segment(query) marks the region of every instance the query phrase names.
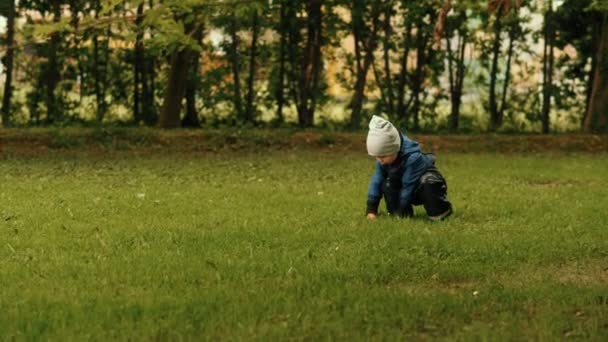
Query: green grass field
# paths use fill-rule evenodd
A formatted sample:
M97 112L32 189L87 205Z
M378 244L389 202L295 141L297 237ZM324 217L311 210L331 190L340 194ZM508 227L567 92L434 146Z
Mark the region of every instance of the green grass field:
M0 160L0 340L318 340L341 339L404 340L562 340L568 338L603 341L608 337L608 154L561 155L556 153L525 155L440 153L437 164L447 179L455 213L447 222L430 223L419 206L413 219L397 220L385 216L371 223L364 218L367 185L374 165L364 152L303 149L286 149L267 152L230 152L183 154L121 152L105 154L52 153L32 156L4 155Z

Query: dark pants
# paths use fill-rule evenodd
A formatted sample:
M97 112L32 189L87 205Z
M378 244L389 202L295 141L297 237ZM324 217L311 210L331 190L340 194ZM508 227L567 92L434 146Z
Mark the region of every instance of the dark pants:
M437 168L432 166L422 175L414 192L412 200L412 205L423 205L428 216L432 218L451 212L451 205L447 198L447 185L445 180ZM401 178L402 174L399 170L393 173L389 172L382 188L388 212L392 214L398 211L400 203L400 194L402 183ZM413 207L405 208L404 216L409 216L413 215Z

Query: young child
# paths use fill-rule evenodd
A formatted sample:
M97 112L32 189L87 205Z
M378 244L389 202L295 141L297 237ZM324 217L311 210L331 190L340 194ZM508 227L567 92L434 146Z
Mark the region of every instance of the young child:
M368 154L376 158L376 167L369 186L367 202L367 219L376 219L381 198L384 197L389 214L399 217L408 217L413 215L413 205L423 205L429 218L435 221L442 220L452 214L452 207L447 198L447 183L434 164L435 159L434 155L423 153L418 144L396 129L389 121L374 115L369 124L369 130L367 138L367 146Z

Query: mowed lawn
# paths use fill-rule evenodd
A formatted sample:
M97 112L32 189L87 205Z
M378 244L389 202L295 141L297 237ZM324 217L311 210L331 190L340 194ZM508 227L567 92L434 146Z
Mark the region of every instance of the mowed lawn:
M0 157L0 340L285 340L370 339L377 340L444 339L455 340L562 340L568 338L605 341L608 335L608 154L439 154L438 165L446 177L455 212L447 222L429 223L419 206L413 219L398 220L384 216L374 223L364 218L367 187L374 163L365 153L286 149L272 152L230 152L187 154L141 154L126 151L108 155L56 153L49 155Z

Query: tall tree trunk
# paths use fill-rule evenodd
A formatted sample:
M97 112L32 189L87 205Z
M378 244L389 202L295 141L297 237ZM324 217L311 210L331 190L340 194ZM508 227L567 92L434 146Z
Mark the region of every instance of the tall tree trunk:
M464 80L466 71L465 62L465 56L466 46L468 35L463 33L459 54L459 61L458 65L457 78L455 98L454 109L455 107L455 114L452 119L452 129L457 130L459 126L459 116L462 102L462 98L464 85Z
M5 69L5 78L4 91L2 105L2 125L8 128L11 124L11 112L12 82L14 58L14 44L15 22L15 17L16 13L14 0L10 0L8 7L7 27L6 44L7 48L6 52L4 65Z
M238 32L236 15L234 12L231 19L230 28L231 43L230 50L230 58L232 66L233 80L233 102L237 115L238 120L244 120L244 109L242 105L241 88L240 79L240 75L239 46L239 40L237 32Z
M192 64L192 69L187 82L185 92L186 108L186 112L184 117L181 123L183 127L193 127L197 128L201 126L200 121L196 107L196 84L198 76L199 69L199 65L198 58L194 58Z
M368 72L374 60L374 55L377 45L377 31L379 23L379 1L374 1L372 7L372 26L367 35L367 39L363 39L362 34L365 24L363 18L364 7L359 8L360 13L356 17L353 15L354 34L358 36L355 40L355 44L363 46L355 48L359 50L356 65L356 78L353 97L351 101L351 109L352 111L350 125L353 128L360 127L361 114L365 93L366 80ZM365 54L361 65L361 47ZM357 6L358 0L354 0L353 6Z
M102 122L105 115L105 101L101 91L101 77L99 68L100 62L99 49L99 38L97 33L95 32L92 39L93 43L93 70L94 84L96 103L96 118L98 122ZM94 16L97 21L99 17L99 13L101 9L100 0L96 0L94 4L95 10L95 14Z
M502 92L502 97L500 105L498 110L499 126L502 125L503 120L505 111L507 107L507 99L508 91L510 83L511 73L512 58L514 53L514 45L516 37L515 38L516 31L515 27L512 27L509 33L509 43L507 55L506 67L504 80Z
M593 88L588 111L584 125L584 131L590 132L608 133L608 13L603 13L602 24L601 28L598 48L596 52L597 64L596 71L594 75Z
M76 33L72 35L72 40L73 48L70 50L75 52L76 55L78 75L74 77L79 86L79 105L82 105L83 100L85 93L85 69L84 64L82 60L82 55L84 55L80 50L81 40L84 35L81 35ZM74 0L69 1L71 18L70 19L70 23L74 32L78 32L79 28L80 18L79 2Z
M450 90L451 112L449 122L449 129L454 132L458 130L459 125L460 111L462 100L463 87L465 70L465 65L464 61L465 57L465 51L467 39L467 35L461 30L459 30L458 42L456 49L456 57L452 50L450 37L446 34L446 43L448 55L448 71Z
M361 47L363 39L362 31L364 27L363 19L364 3L360 1L353 0L351 13L353 30L355 61L355 81L353 97L350 104L351 110L351 114L350 123L351 127L357 127L360 123L360 111L362 100L360 93L362 93L361 89L365 83L365 79L363 79L363 68Z
M144 44L143 42L144 34L142 25L144 12L144 4L140 3L137 8L135 23L137 32L135 41L133 65L134 69L134 80L133 84L134 88L133 97L133 118L135 123L138 124L143 120L142 109L143 108L142 104L143 76L145 65Z
M391 48L390 39L393 33L391 22L392 14L392 8L387 6L384 16L383 28L384 28L383 50L384 68L384 72L386 80L386 95L387 111L392 114L394 114L395 110L393 83L392 78L390 56L390 52Z
M418 130L420 127L419 120L421 105L421 101L420 97L422 92L422 85L425 79L425 70L427 61L426 50L428 39L423 32L423 24L420 24L417 29L416 38L417 58L416 65L416 69L412 86L412 91L413 105L411 114L413 118L413 129Z
M141 94L143 108L142 111L144 123L149 126L155 125L158 119L157 108L155 102L155 77L156 73L155 68L156 62L155 57L156 56L145 50L145 44L143 49L144 62L144 66L141 71L142 96ZM149 0L149 8L153 10L154 4L153 0Z
M144 62L143 66L140 70L141 80L141 88L142 117L145 124L150 126L154 124L157 119L156 108L154 102L154 92L153 88L154 86L153 82L154 78L154 61L152 56L146 54L144 49Z
M200 70L200 54L195 51L191 51L191 70L189 74L185 92L186 106L186 113L182 121L182 127L200 127L201 125L198 113L196 109L196 93ZM201 43L203 38L203 27L202 24L197 27L194 36L199 44Z
M597 53L591 53L591 67L588 73L588 77L586 93L585 111L581 119L581 129L584 130L585 128L585 124L591 101L591 97L593 89L594 80L594 76L596 72L597 66ZM600 35L602 27L602 23L601 16L594 12L590 12L591 20L591 41L592 51L596 51L599 49L600 41Z
M494 26L494 39L492 51L492 61L490 73L489 105L490 113L490 126L489 124L490 131L495 131L501 126L501 119L499 115L498 105L496 97L496 86L498 70L498 61L500 53L501 40L502 26L501 22L502 10L501 6L496 14Z
M390 39L392 32L391 18L392 16L392 8L387 6L383 9L384 17L382 23L383 36L382 39L382 68L383 76L379 71L375 62L372 62L372 68L375 80L380 92L382 110L388 113L395 114L395 96L393 84L393 79L391 64L390 53L392 49Z
M164 128L175 128L180 126L180 115L182 104L184 98L186 85L191 64L191 54L189 49L185 48L172 54L167 87L165 91L164 99L159 118L159 127Z
M397 114L401 121L407 122L408 117L408 113L406 112L405 93L405 87L407 78L408 70L408 62L410 50L410 41L412 34L412 26L409 22L406 28L403 33L403 46L404 50L401 58L399 75L397 87Z
M245 114L245 121L250 123L254 123L255 119L255 112L256 110L254 102L255 96L255 86L254 88L256 69L257 45L259 27L258 22L258 14L257 9L253 9L254 13L252 15L252 40L250 49L249 70L249 75L247 84L248 90Z
M283 108L285 100L284 95L285 61L285 53L287 41L287 36L288 32L287 23L285 3L286 0L282 0L280 7L280 22L279 26L280 30L280 35L279 64L279 72L276 91L277 111L277 122L281 124L284 120Z
M303 22L298 16L299 10L296 5L296 2L285 0L285 3L290 5L286 7L286 23L288 30L288 34L285 69L286 75L286 87L294 103L297 111L299 110L300 94L302 91L300 87L300 70L302 63L302 56L303 52L299 54L301 42L303 41L301 26L303 26Z
M155 124L158 119L158 115L155 100L155 73L156 75L155 66L156 64L155 57L149 54L145 54L145 63L144 70L142 70L142 92L143 116L145 124L151 126Z
M553 23L552 1L549 1L549 8L545 14L544 42L543 61L543 100L541 116L542 122L542 133L545 134L549 133L550 127L550 117L551 101L553 89L554 56L554 37L555 33Z
M45 78L46 80L46 96L47 118L47 122L52 123L59 119L60 114L56 94L55 96L55 91L60 80L60 75L57 55L61 39L60 32L54 32L51 36L48 46L47 56L48 60ZM59 23L61 16L60 0L53 0L51 4L53 15L53 23Z
M109 77L110 75L109 68L111 51L110 46L110 38L112 35L112 26L113 25L109 24L106 30L106 38L104 41L102 52L103 50L103 59L101 64L103 69L101 87L101 93L104 98L108 92L109 82L110 82ZM105 108L104 109L104 113L107 112L108 104L104 101Z
M100 63L99 48L99 39L97 33L93 38L93 61L94 59L93 67L95 94L97 109L96 117L98 122L102 122L105 116L106 106L104 96L102 92L102 81L99 68Z
M316 106L316 100L320 78L321 60L322 32L322 0L308 0L307 5L308 21L307 36L307 40L301 63L299 86L299 96L297 105L298 117L298 121L301 127L309 127L313 126L314 120L314 114Z

